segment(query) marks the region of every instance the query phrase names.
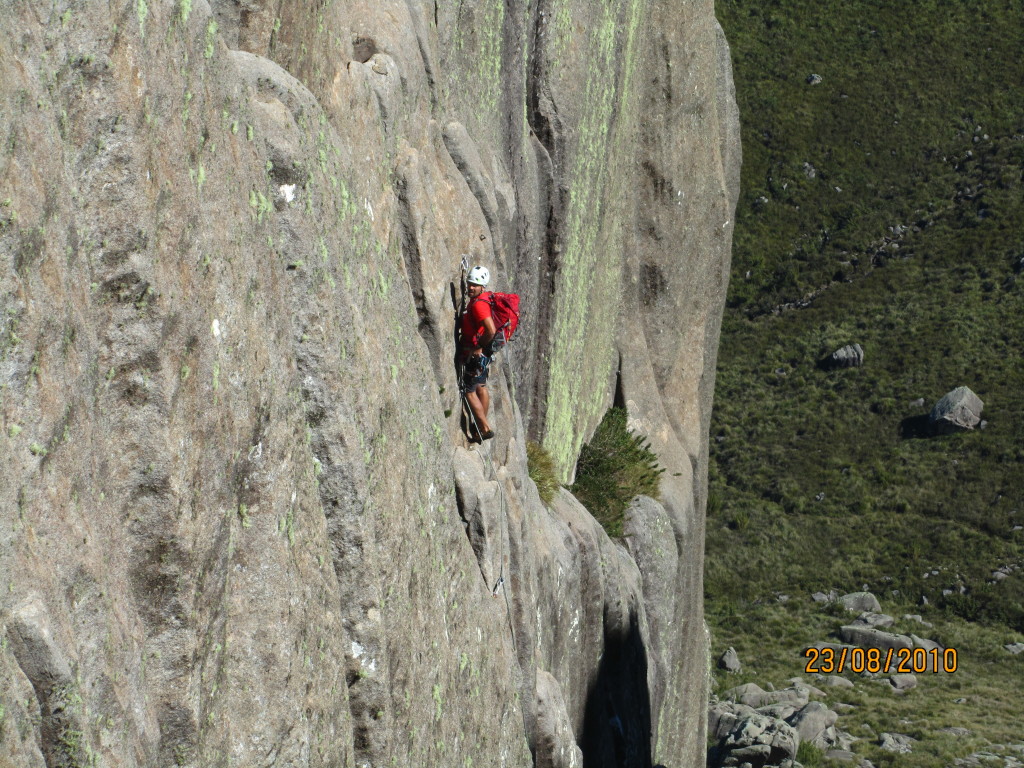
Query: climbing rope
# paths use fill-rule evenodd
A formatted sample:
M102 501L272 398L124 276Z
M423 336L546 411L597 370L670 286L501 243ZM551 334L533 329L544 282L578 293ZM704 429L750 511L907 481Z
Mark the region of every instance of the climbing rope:
M518 648L510 600L505 584L504 568L505 558L505 543L507 532L507 505L503 486L497 476L491 455L487 453L486 458L487 468L491 477L497 484L500 499L499 512L500 529L499 536L500 543L499 574L492 589L492 597L497 597L499 590L503 594L506 606L506 615L514 650L518 656ZM459 352L458 380L462 403L469 418L478 435L483 435L467 399L464 380L465 376L465 360ZM468 255L463 255L461 261L459 318L465 313L467 288L466 275L469 268ZM508 380L512 383L512 375L506 357L504 361ZM458 327L461 335L461 323ZM512 393L514 399L514 383ZM507 343L502 349L507 348Z
M506 615L514 649L518 656L518 648L516 635L512 617L512 612L509 595L505 585L504 569L505 555L505 543L507 532L507 506L503 487L496 474L492 459L488 455L487 464L491 476L497 484L500 502L499 510L500 530L499 534L500 544L499 575L492 589L492 597L497 597L499 590L503 593L506 606Z

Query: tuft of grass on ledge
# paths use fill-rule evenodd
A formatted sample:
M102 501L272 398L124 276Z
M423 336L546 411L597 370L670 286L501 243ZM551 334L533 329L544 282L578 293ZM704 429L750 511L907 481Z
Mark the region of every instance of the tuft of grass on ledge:
M560 485L557 478L557 474L553 457L543 446L536 442L531 441L527 443L527 453L529 477L536 484L541 500L546 504L550 504L559 490Z
M581 451L577 466L576 481L569 489L600 523L612 538L622 537L625 512L633 499L639 495L646 495L656 499L660 498L660 476L665 470L658 466L657 456L650 450L649 443L643 437L631 434L627 428L627 414L624 408L611 408L605 415L591 440Z

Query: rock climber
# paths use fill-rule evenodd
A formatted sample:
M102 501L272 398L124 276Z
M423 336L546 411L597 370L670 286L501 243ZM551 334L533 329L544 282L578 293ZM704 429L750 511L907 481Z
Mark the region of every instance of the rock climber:
M470 270L466 281L469 303L461 318L460 331L461 355L463 366L463 391L475 419L481 440L491 439L494 434L487 417L490 399L487 387L488 370L490 345L497 333L489 302L484 294L490 279L488 268L477 265Z

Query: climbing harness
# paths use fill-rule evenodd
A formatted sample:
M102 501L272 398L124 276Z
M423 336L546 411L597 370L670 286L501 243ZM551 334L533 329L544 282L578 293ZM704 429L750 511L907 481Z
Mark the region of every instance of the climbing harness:
M476 431L477 435L482 437L482 432L467 398L465 383L466 362L460 351L458 356L458 384L463 408L468 417L467 421L471 423ZM467 276L469 265L468 255L464 254L461 259L460 296L459 318L463 316L466 310ZM461 326L457 343L461 346Z

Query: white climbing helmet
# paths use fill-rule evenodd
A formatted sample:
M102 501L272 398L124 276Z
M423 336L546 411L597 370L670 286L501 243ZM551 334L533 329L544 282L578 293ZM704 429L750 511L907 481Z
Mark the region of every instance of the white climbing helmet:
M470 271L467 280L468 283L485 287L489 284L490 276L489 271L484 266L475 266Z

